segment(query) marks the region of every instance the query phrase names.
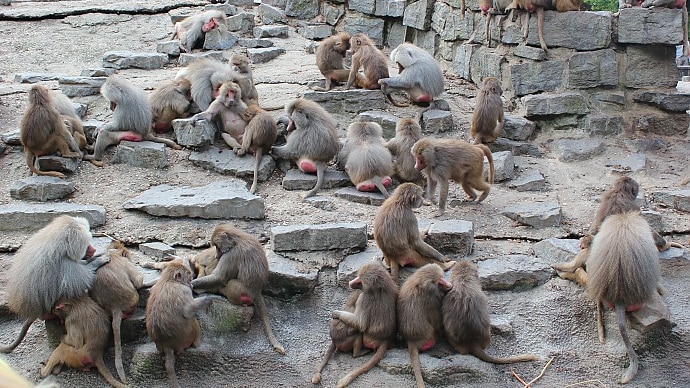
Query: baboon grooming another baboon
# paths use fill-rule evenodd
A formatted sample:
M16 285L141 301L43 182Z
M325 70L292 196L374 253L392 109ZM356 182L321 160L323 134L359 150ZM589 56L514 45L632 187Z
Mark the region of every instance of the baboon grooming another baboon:
M14 255L7 277L6 293L9 309L25 319L19 336L12 344L0 346L0 352L9 353L20 344L32 323L39 318L47 318L52 316L53 308L60 299L74 299L86 294L92 286L97 268L108 262L108 258L98 257L89 262L82 259L91 259L96 250L91 245L91 235L88 222L85 218L63 215L56 218L50 223L30 237Z
M253 182L250 189L250 193L254 194L257 188L258 172L261 160L263 155L267 155L275 142L277 137L277 125L275 120L271 114L262 109L257 105L251 105L243 112L243 118L247 124L242 140L241 146L236 153L239 156L244 156L249 150L255 154L255 160Z
M363 346L376 351L371 359L361 367L350 372L338 381L337 387L344 387L351 383L355 378L366 372L378 364L392 345L396 334L396 301L398 293L398 287L382 265L377 262L371 262L362 266L358 272L358 276L349 283L350 287L354 289L361 289L362 291L356 302L354 312L336 310L332 311L332 318L337 319L353 329L363 333Z
M392 184L393 167L391 154L386 147L382 135L382 129L379 124L371 122L354 122L347 128L347 139L338 156L338 166L346 172L357 190L368 192L379 190L387 199L389 195L387 190Z
M427 264L408 277L400 289L397 303L398 325L400 331L407 344L416 381L418 388L423 388L425 385L422 377L419 353L430 349L435 345L438 333L442 330L443 322L441 311L442 299L447 292L452 289L452 285L444 279L443 271L439 266L432 264Z
M227 30L227 19L224 12L217 10L208 10L199 14L187 17L181 21L176 23L174 27L173 40L176 36L180 42L180 47L183 52L191 53L193 49L204 45L205 34L213 29L220 28L221 30Z
M384 202L377 211L373 224L373 233L377 244L383 253L385 262L391 267L391 277L397 282L399 267L409 266L420 267L429 263L435 263L441 266L444 270L449 268L456 262L452 261L448 262L446 258L435 249L423 241L418 226L418 221L412 209L422 206L423 200L423 190L418 186L412 183L402 183Z
M51 90L50 94L53 104L62 117L68 132L71 134L81 151L86 151L88 145L83 128L83 124L80 117L77 113L73 103L71 99L65 95L59 90Z
M366 35L362 33L355 33L350 40L350 45L352 53L352 63L346 87L346 90L356 86L365 89L380 89L379 80L385 78L389 77L387 58L379 49L375 47L374 42ZM360 67L364 70L364 75L359 74Z
M318 87L314 87L313 90L320 91L326 91L331 90L333 86L339 83L348 81L350 70L346 69L343 62L347 52L350 48L350 35L346 32L341 32L325 39L318 44L316 51L316 64L320 72L325 78L325 88Z
M447 199L450 180L460 183L463 189L470 199L479 203L487 197L494 180L494 165L491 151L484 144L471 145L461 140L455 139L440 139L424 138L415 143L411 151L416 161L415 168L420 171L427 177L426 198L433 201L437 183L441 185L439 195L439 215L444 213ZM485 155L489 163L489 181L485 181L483 175L483 162ZM478 199L474 189L482 192Z
M247 106L242 99L241 88L235 82L229 81L221 85L218 95L205 111L196 114L190 119L195 120L205 120L210 121L217 117L217 122L221 131L221 135L225 142L235 152L240 149L243 135L244 135L247 123L243 116Z
M172 128L171 122L175 119L182 118L189 116L192 101L191 96L191 83L186 79L183 78L166 82L154 90L149 97L149 102L151 106L153 116L152 120L153 124L153 130L158 133L169 132Z
M586 289L588 294L597 304L597 323L600 342L605 343L605 331L603 317L603 304L614 308L620 331L631 363L619 382L624 384L632 380L636 374L639 366L638 357L633 348L627 333L625 312L639 309L655 295L661 277L657 251L650 227L639 212L627 212L606 217L599 232L594 236L587 265L589 278Z
M424 178L420 172L415 169L415 159L411 152L412 147L414 143L422 138L421 128L417 120L410 118L401 118L396 125L396 132L395 137L389 140L385 145L391 153L393 158L394 173L399 180L405 182L412 182L421 185L424 183Z
M304 173L317 173L317 182L313 189L304 195L305 198L313 196L322 186L327 165L338 153L341 145L337 134L335 121L330 114L314 101L299 98L286 105L285 110L289 118L287 143L282 146L272 148L272 153L279 158L295 160L299 169Z
M266 334L270 343L278 353L285 354L285 350L275 337L271 329L265 304L261 292L269 274L268 264L265 251L257 238L229 224L221 224L216 227L213 233L211 241L217 252L217 265L211 274L192 280L192 286L196 291L217 292L227 297L232 303L244 306L255 305L263 323Z
M476 264L466 261L459 261L451 270L450 281L453 286L442 301L443 325L446 338L456 351L461 354L472 354L483 361L500 364L538 360L539 356L531 354L526 354L503 358L487 355L484 349L490 345L491 333L491 328L487 296L482 291Z
M474 139L474 144L483 144L495 141L503 132L505 122L502 98L501 100L502 89L500 80L494 77L486 77L483 82L483 86L477 95L475 106L471 122L470 134Z
M397 90L401 90L407 93L411 102L424 104L432 103L434 98L440 95L444 89L444 77L440 66L433 56L423 49L416 46L410 43L403 43L393 50L390 55L391 61L397 64L399 70L399 74L393 77L380 79L378 82L383 92L388 98L392 104L399 107L408 105L396 103L390 96L390 93Z

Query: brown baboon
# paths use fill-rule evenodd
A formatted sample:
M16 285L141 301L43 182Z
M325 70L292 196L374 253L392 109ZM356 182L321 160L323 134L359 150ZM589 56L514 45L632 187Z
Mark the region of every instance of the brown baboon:
M151 106L153 116L152 120L153 124L153 130L157 133L164 133L170 131L172 128L171 122L176 119L188 117L190 113L191 103L191 83L186 79L183 78L166 82L154 90L149 97L149 102Z
M108 262L108 258L98 257L89 262L84 261L93 257L95 250L91 244L91 235L88 222L85 218L63 215L56 218L50 223L30 237L15 254L7 276L7 302L10 309L25 320L18 338L12 344L0 346L0 352L9 353L20 344L32 323L39 318L47 318L52 316L53 308L60 299L74 299L86 294L92 286L97 268Z
M65 174L55 171L39 171L35 166L36 159L41 156L53 154L59 152L61 156L68 158L81 158L83 155L77 143L65 125L63 118L56 108L54 102L54 98L46 87L41 85L33 85L29 92L29 105L23 115L20 124L20 139L26 155L26 161L31 173L38 175L45 175L65 178Z
M214 245L206 249L205 249L190 259L190 263L195 273L195 277L200 277L210 275L218 264L216 249Z
M362 332L347 325L338 319L333 318L330 322L330 326L329 330L331 341L322 361L317 368L311 380L312 384L318 384L321 380L321 373L336 350L343 352L352 352L353 357L358 357L363 354L362 347L362 343L363 339ZM356 308L356 303L362 291L356 288L348 297L343 307L343 311L354 313Z
M281 147L272 147L272 153L279 158L295 160L299 169L306 173L317 173L317 184L304 197L313 196L322 186L327 165L338 153L340 149L340 143L337 135L336 124L332 116L317 103L303 98L299 98L286 105L285 109L289 119L287 143Z
M621 378L620 383L624 384L632 380L638 369L639 361L629 339L626 327L625 311L634 311L644 306L655 294L661 277L657 251L650 227L639 212L627 212L606 217L599 232L594 236L587 265L588 274L587 293L597 304L597 318L599 338L603 344L605 340L605 332L603 317L603 304L614 308L622 338L625 344L631 364Z
M441 309L442 298L453 286L444 279L443 271L439 266L432 264L427 264L408 277L400 289L397 304L398 326L401 333L407 344L414 373L418 388L423 388L425 385L422 377L419 353L430 349L435 345L438 333L442 330L443 324Z
M347 52L350 48L350 35L346 32L341 32L327 38L320 42L316 50L316 64L320 72L325 78L325 88L317 87L312 88L317 91L327 91L340 82L346 82L350 74L350 70L345 68L343 62Z
M63 320L66 333L58 347L54 350L40 372L42 377L59 373L63 364L70 367L87 371L92 367L96 367L98 371L108 383L117 388L126 388L126 386L115 379L104 363L103 354L108 345L110 332L108 314L94 300L87 296L82 296L75 299L63 299L54 308L53 312Z
M219 91L218 95L205 111L196 114L190 119L195 120L205 120L210 121L217 115L220 123L221 135L226 143L236 152L240 149L243 135L247 124L244 119L243 114L248 107L242 99L241 88L235 83L230 81L222 84Z
M141 89L132 85L126 80L115 75L110 75L99 91L110 103L110 108L114 112L111 120L98 129L98 133L94 147L94 155L84 155L84 160L91 160L96 166L102 166L102 157L107 147L118 144L123 140L138 142L144 140L162 143L174 149L182 149L172 140L154 136L150 133L152 122L152 111L146 93Z
M395 137L389 140L386 145L392 155L395 175L400 181L407 182L412 182L420 185L424 185L424 179L421 173L415 169L415 159L411 152L412 147L414 143L422 138L421 128L417 120L410 118L401 118L396 125L396 132Z
M263 155L267 155L270 151L277 138L277 123L271 114L261 108L257 105L251 105L243 112L243 119L247 124L242 140L242 146L235 152L239 156L244 156L249 150L255 154L254 176L250 191L252 194L256 193L259 167Z
M268 278L269 273L268 264L265 251L257 238L229 224L221 224L216 227L213 233L211 243L216 248L218 263L211 274L192 280L192 286L196 291L209 292L217 292L227 297L232 303L244 306L255 305L263 323L266 334L270 343L278 353L285 354L285 350L275 337L271 329L265 304L261 292Z
M484 349L490 345L491 333L491 328L488 303L488 299L482 290L476 265L467 261L459 261L451 270L450 281L453 287L447 294L442 302L443 326L446 338L456 351L461 354L472 354L476 357L486 362L500 364L538 360L539 356L531 354L526 354L503 358L487 355Z
M355 33L350 40L350 44L352 55L352 63L348 79L346 85L346 90L356 86L365 89L378 89L381 87L378 82L381 79L389 77L387 58L375 45L373 41L366 35L362 33ZM363 69L364 75L359 74L360 67Z
M187 17L181 21L176 23L174 27L173 40L176 36L180 42L180 49L184 52L191 53L194 48L203 46L205 34L213 29L218 28L222 30L227 30L227 19L225 13L219 10L208 10L199 14Z
M502 98L501 100L502 90L500 80L494 77L486 77L483 82L483 86L477 96L471 123L470 135L474 138L474 144L484 144L495 141L503 132L505 122Z
M236 53L232 55L230 61L233 66L233 70L243 77L244 77L248 84L244 86L242 82L236 81L241 87L243 95L243 99L248 105L259 104L258 93L255 86L253 78L253 73L250 64L249 58L246 54Z
M115 364L118 375L123 382L127 382L122 360L121 330L121 322L130 316L136 307L139 300L139 295L137 290L143 286L143 276L130 260L131 254L121 242L113 241L110 245L108 254L110 260L108 264L102 266L97 270L96 275L90 294L94 301L109 313L112 319L112 324L114 343Z
M390 55L391 61L398 65L399 74L393 77L380 79L378 82L383 92L394 106L408 106L405 104L400 104L396 102L390 97L390 93L397 90L403 91L407 93L411 102L418 104L428 104L432 103L434 98L440 95L444 89L444 77L440 66L433 56L423 49L416 46L410 43L403 43L393 50Z
M332 311L332 318L338 319L343 323L363 334L363 346L376 352L369 361L361 367L350 372L338 381L337 386L344 387L351 383L354 379L377 365L394 342L396 333L396 303L398 288L383 266L377 262L366 263L361 267L356 278L349 282L350 287L354 289L361 289L362 293L357 299L354 312L336 310Z
M436 185L440 182L439 205L438 216L444 213L447 199L450 180L460 183L463 189L470 199L479 203L487 197L494 180L494 165L491 151L484 144L472 145L457 139L441 139L423 138L414 144L411 152L415 157L415 168L420 171L427 177L426 198L433 201ZM483 162L485 155L489 163L489 181L485 181L483 175ZM482 192L478 199L474 189Z
M389 195L387 190L392 184L393 167L391 154L386 147L382 135L382 129L379 124L372 122L354 122L347 128L347 139L338 156L338 166L346 172L357 190L367 192L378 190L387 198Z
M67 130L71 134L79 149L82 153L88 149L88 144L83 128L83 124L81 119L68 115L62 114L61 116Z
M391 267L391 277L397 281L399 267L409 266L420 267L429 263L436 263L444 269L449 268L456 262L452 261L448 262L446 258L435 249L423 241L418 226L418 221L412 209L422 206L423 200L423 190L418 186L412 183L402 183L381 206L377 211L373 224L373 233L377 244L383 253L385 262Z

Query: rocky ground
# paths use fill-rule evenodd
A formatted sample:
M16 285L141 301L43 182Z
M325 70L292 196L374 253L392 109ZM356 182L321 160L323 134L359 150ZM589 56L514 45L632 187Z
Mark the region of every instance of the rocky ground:
M668 239L688 246L690 214L651 201L651 192L681 190L680 182L688 178L690 140L685 136L654 136L628 132L604 139L605 153L578 161L561 162L555 150L556 139L583 136L576 131L566 133L543 130L530 142L542 152L540 157L516 156L516 175L527 169L538 169L546 179L543 190L521 192L508 188L509 181L495 184L488 198L480 205L459 202L438 219L461 219L473 222L475 241L471 256L455 258L482 261L518 254L531 255L533 244L548 238L578 238L589 225L600 195L617 178L613 168L634 153L644 154L643 167L629 174L638 181L649 202L647 208L661 213L661 231ZM488 291L496 332L488 353L506 355L529 351L542 355L542 361L505 366L488 365L471 357L454 355L444 342L422 358L428 386L520 386L511 370L527 381L537 376L551 356L554 360L536 386L614 386L628 361L610 315L608 344L602 345L596 340L595 307L577 286L553 275L545 284L522 291ZM136 248L141 243L159 241L175 247L179 255L191 255L207 245L213 228L220 222L228 221L258 236L270 237L271 226L364 221L370 234L376 207L350 202L332 195L335 189L321 192L330 206L316 207L300 199L301 191L286 191L280 186L284 172L277 168L268 181L259 185L258 193L265 200L266 216L263 221L213 220L156 217L122 208L123 202L158 184L197 186L227 180L228 176L196 167L188 159L190 150L167 150L170 166L160 170L108 164L112 151L106 156L104 169L83 162L67 179L75 183L78 191L64 201L80 204L97 204L106 208L106 225L94 230L122 240L132 249L138 262L150 260ZM61 16L19 21L0 17L0 134L15 131L27 102L28 85L13 83L15 73L34 72L78 75L82 70L100 68L102 53L113 50L155 52L157 42L169 39L173 29L165 9L151 13L90 13L69 15L69 8L77 3L99 4L108 2L79 2L21 3L10 6L59 11ZM329 311L342 305L348 291L338 285L335 267L320 268L317 286L312 293L287 300L266 298L273 328L288 353L285 357L275 354L268 345L256 316L249 331L228 337L204 336L201 348L181 355L176 364L182 386L310 386L311 373L327 347ZM634 334L642 366L633 386L690 386L690 287L687 280L690 268L687 254L662 262L664 284L669 291L664 297L676 325L669 336L648 339ZM270 62L252 65L261 105L280 106L307 91L306 82L320 79L313 55L304 51L306 41L291 26L289 39L274 39L275 44L287 52ZM42 322L34 325L23 344L5 358L13 368L31 380L37 381L40 364L52 351ZM415 384L403 344L388 355L381 365L354 382L353 386L400 387ZM441 136L466 138L477 88L448 73L444 98L450 104L456 130ZM518 224L500 213L507 205L557 202L562 210L562 221L558 227L535 228ZM0 158L0 206L17 203L9 194L10 185L29 175L21 148L11 145ZM119 74L149 91L163 81L173 77L179 68L173 64L158 70L120 70ZM338 354L324 371L323 386L332 386L343 373L365 361ZM4 232L0 241L0 268L7 269L13 253L30 234L26 232ZM104 386L98 374L66 371L56 377L63 387ZM162 359L149 373L132 376L131 387L166 387ZM96 96L76 99L89 105L86 118L105 120L108 116L105 100ZM18 330L20 321L4 314L0 321L0 340L5 344ZM144 337L125 344L125 366L131 373L128 361L148 339ZM355 115L337 115L341 137ZM417 212L420 218L433 219L434 206L424 206ZM389 112L400 117L414 115L415 110L391 108ZM464 199L460 186L451 184L450 199ZM123 2L122 9L136 9L136 2ZM111 349L105 361L114 372ZM165 1L174 7L185 2Z

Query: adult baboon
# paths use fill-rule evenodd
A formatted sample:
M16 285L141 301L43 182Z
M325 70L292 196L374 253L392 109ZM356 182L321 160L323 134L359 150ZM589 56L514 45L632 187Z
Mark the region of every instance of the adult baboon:
M389 195L387 190L392 184L393 167L391 154L386 147L382 135L382 129L379 124L372 122L354 122L348 127L346 141L338 155L338 166L347 173L357 190L368 192L378 190L387 198Z
M434 98L440 95L444 89L444 77L439 64L427 51L410 43L403 43L394 49L390 55L390 59L399 67L399 75L392 77L379 79L378 83L382 87L380 88L394 106L408 106L405 104L400 104L396 102L390 97L390 93L397 90L403 91L407 93L411 102L419 104L428 104L432 103Z

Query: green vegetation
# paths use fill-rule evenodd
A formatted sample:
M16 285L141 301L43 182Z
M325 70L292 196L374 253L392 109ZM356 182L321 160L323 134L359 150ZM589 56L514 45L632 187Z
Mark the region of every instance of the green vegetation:
M603 11L618 12L618 0L585 0L585 3L591 6L591 11Z

